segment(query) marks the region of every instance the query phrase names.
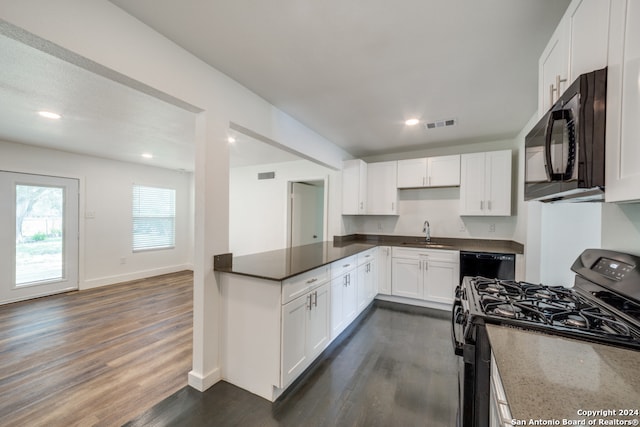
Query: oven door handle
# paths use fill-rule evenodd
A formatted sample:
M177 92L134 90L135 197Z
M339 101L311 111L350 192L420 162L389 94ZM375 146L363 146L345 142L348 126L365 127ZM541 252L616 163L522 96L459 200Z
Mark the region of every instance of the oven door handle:
M461 324L463 320L463 315L462 311L463 309L460 297L458 296L459 292L457 290L452 311L451 332L452 342L455 356L462 356L464 347L463 343L459 342L456 337L456 324Z

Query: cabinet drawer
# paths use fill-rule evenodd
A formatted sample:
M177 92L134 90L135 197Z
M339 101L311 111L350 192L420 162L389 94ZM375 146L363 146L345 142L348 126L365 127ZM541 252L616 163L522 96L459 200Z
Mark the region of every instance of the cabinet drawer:
M282 283L282 304L285 304L304 294L313 288L329 280L330 276L330 267L326 265L285 280Z
M373 260L375 260L376 254L376 248L373 248L366 251L357 254L357 265L359 266L364 264Z
M331 264L331 278L339 277L343 275L347 272L353 269L357 266L357 254L349 257L336 261Z
M448 262L459 262L459 251L436 249L403 248L393 247L392 250L392 257L395 258L418 259L428 256L430 260Z

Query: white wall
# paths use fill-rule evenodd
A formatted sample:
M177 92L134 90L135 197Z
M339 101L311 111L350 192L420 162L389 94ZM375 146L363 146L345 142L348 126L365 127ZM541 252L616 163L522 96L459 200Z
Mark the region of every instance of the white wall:
M328 199L328 236L329 240L341 230L339 221L341 197L340 172L318 165L306 160L299 160L290 162L231 168L230 173L230 197L229 201L230 215L229 223L230 229L230 238L229 249L235 255L239 255L283 248L287 246L287 181L299 181L323 179L329 176ZM258 180L256 175L261 172L275 172L275 179Z
M106 67L203 110L196 119L195 212L193 369L189 375L189 384L200 390L208 388L220 379L219 353L219 302L218 279L212 268L212 255L228 252L229 231L229 163L227 133L230 122L235 123L337 169L348 155L337 146L304 126L228 77L214 69L106 0L60 0L53 2L46 0L0 0L2 19Z
M79 288L83 289L192 268L191 249L193 245L192 223L193 213L192 195L193 177L191 173L182 173L165 169L74 154L13 143L0 141L0 170L75 178L80 179L80 229ZM173 249L132 253L132 183L176 189L176 243ZM87 212L92 212L95 218L87 218ZM121 258L126 258L125 264L121 264Z
M626 204L614 204L608 203L603 205L602 220L602 248L624 252L640 256L640 203Z
M519 152L516 139L435 148L402 153L368 157L363 160L369 162L394 160L507 149L513 150L512 217L459 217L459 187L422 189L411 189L399 190L398 216L343 216L343 230L345 234L359 233L422 236L423 222L429 220L433 237L499 239L523 241L525 232L520 232L519 216L522 210L518 201L520 192L518 184Z

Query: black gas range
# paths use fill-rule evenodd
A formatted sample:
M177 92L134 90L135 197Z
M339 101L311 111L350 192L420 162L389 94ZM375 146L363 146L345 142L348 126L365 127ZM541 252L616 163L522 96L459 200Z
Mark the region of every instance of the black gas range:
M457 290L452 316L452 336L455 354L460 356L459 386L460 396L459 426L487 426L489 421L489 392L491 352L485 325L492 324L535 331L628 348L640 352L640 258L628 254L596 249L588 249L581 254L571 268L576 274L574 286L570 288L482 277L465 277Z

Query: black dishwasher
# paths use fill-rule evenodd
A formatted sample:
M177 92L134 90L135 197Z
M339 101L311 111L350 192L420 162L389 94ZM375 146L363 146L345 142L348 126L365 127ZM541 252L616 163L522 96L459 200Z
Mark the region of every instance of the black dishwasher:
M466 276L481 276L492 279L515 280L515 254L474 252L460 251L460 282L462 282L462 278Z

